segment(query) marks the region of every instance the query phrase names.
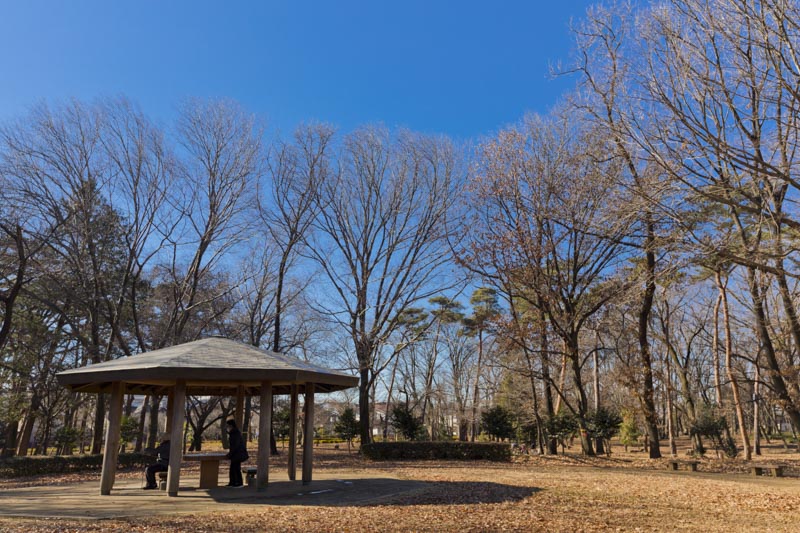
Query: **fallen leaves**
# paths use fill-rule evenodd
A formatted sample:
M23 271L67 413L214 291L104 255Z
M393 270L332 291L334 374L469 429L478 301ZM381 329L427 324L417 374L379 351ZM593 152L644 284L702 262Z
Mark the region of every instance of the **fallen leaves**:
M343 506L290 506L256 505L236 512L210 510L206 513L124 520L85 521L0 519L0 531L68 532L77 531L206 531L210 532L291 531L319 532L336 531L753 531L796 531L800 522L800 486L796 477L784 480L757 478L744 474L747 465L733 461L703 460L700 470L707 473L667 472L665 462L647 460L640 454L618 454L609 459L574 456L524 457L511 464L480 462L365 462L357 456L322 450L314 467L346 476L360 472L430 482L423 490L398 495L374 504ZM780 460L789 466L789 472L800 472L798 455L781 454L768 460ZM72 477L49 481L70 482Z

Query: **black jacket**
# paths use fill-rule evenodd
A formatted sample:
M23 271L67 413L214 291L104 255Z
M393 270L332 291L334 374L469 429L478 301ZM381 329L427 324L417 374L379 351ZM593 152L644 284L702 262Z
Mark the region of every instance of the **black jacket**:
M230 451L226 456L233 461L241 462L246 461L249 457L243 437L240 431L235 427L229 434Z
M157 464L165 466L169 466L170 446L170 440L166 440L161 442L159 446L155 448L149 448L144 451L147 453L151 453L157 456Z

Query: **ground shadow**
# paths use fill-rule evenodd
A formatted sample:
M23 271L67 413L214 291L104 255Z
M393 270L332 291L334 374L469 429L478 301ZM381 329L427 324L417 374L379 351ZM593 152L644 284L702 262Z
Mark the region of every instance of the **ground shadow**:
M0 516L34 517L39 518L115 519L149 516L190 514L214 511L226 511L259 506L307 506L352 507L429 505L467 505L471 504L513 502L529 497L540 490L534 487L477 481L424 481L383 477L354 477L350 478L323 478L304 486L300 481L276 481L269 483L265 491L257 491L254 487L234 488L221 487L208 490L196 488L197 479L187 479L175 498L160 491L142 491L140 482L132 479L118 481L109 496L100 496L96 481L87 481L76 484L20 487L0 491Z
M220 488L204 491L214 501L222 503L265 505L362 506L387 505L442 505L514 502L528 497L541 490L534 487L510 485L491 482L439 481L434 482L385 478L357 478L315 481L309 485L300 485L296 482L271 482L265 491L257 491L253 488ZM180 496L196 490L193 489L181 490Z

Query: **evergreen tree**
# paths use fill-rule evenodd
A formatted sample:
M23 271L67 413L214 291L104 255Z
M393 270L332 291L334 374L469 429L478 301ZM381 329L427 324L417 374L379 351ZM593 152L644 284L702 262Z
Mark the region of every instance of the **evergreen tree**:
M348 452L350 452L352 439L358 435L359 429L360 426L353 408L348 406L348 407L344 409L334 426L334 432L341 438L347 441L348 445Z

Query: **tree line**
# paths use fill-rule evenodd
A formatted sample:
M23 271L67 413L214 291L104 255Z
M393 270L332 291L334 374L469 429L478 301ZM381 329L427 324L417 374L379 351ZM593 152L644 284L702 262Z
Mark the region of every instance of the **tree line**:
M593 7L573 28L575 52L557 73L575 78L577 87L547 116L528 116L466 148L446 138L371 125L344 134L325 124L300 125L292 137L268 140L258 119L231 101L189 100L182 105L173 124L158 125L126 98L36 106L29 114L0 126L0 422L4 449L24 454L35 429L40 453L67 427L91 435L90 450L99 453L105 412L103 397L67 393L54 382L58 370L135 354L215 334L356 372L360 379L357 398L360 442L387 435L393 414L419 420L428 439L477 439L500 405L514 416L517 434L544 453L556 453L559 437L574 432L587 455L602 451L609 425L644 434L650 457L659 458L664 438L674 454L677 435L688 434L699 452L706 437L732 454L757 455L762 438L796 439L800 424L800 322L797 309L797 165L800 8L793 2L672 0L656 5L617 4ZM190 427L197 436L233 409L230 398L190 398ZM155 438L161 397L147 397L138 422L138 443Z

